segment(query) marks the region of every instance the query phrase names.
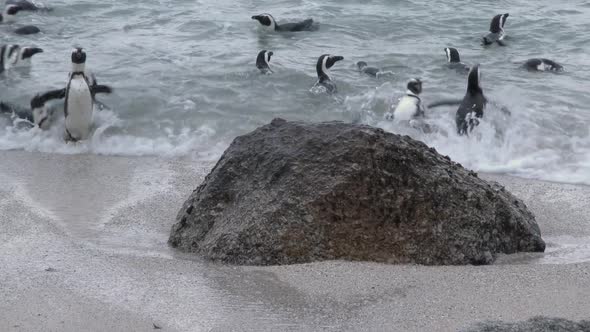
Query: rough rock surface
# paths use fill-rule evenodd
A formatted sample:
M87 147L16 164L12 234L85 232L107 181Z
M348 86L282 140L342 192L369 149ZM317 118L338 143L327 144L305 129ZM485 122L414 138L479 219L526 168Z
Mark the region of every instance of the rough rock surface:
M578 322L557 318L550 318L541 316L537 316L526 321L515 323L509 323L498 321L491 321L479 324L475 327L463 331L465 332L541 332L590 332L590 321L586 320Z
M301 263L337 259L394 263L414 263L432 265L488 264L493 262L497 253L513 253L521 251L544 251L545 245L534 217L524 204L499 185L479 179L477 175L420 142L368 126L333 122L312 124L275 119L270 123L234 140L210 173L184 204L171 231L168 243L183 250L198 253L209 259L238 264L261 265Z

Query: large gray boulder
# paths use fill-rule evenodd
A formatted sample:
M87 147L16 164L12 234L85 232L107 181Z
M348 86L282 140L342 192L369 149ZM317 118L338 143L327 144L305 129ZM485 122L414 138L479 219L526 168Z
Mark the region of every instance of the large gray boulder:
M183 250L197 253L209 259L232 263L261 265L302 263L337 259L394 263L414 263L431 265L492 264L497 253L542 252L546 248L535 218L522 202L496 183L486 182L470 171L420 142L368 126L333 122L312 124L275 119L269 124L234 140L210 173L184 204L171 231L168 243Z

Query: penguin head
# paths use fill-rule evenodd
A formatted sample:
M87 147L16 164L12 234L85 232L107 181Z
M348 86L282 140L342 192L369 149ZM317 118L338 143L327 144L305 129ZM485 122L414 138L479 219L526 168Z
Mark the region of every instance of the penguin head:
M12 22L15 20L15 16L19 11L23 10L23 8L19 6L15 5L7 5L4 10L3 14L0 14L0 18L4 17L3 18L5 22ZM0 19L1 23L2 19Z
M20 60L24 60L29 59L34 55L38 53L42 53L43 51L43 49L35 47L25 47L21 49L20 56Z
M407 89L412 93L416 95L419 95L422 91L422 83L420 79L416 78L412 79L407 83Z
M443 49L445 50L447 57L448 62L451 63L458 63L460 62L460 58L458 50L455 48L447 48Z
M482 92L481 83L481 75L479 67L479 64L477 64L472 67L471 68L468 74L468 85L467 92L471 94L481 93Z
M337 62L342 60L345 58L341 56L333 56L328 54L324 54L319 57L316 65L316 69L318 77L320 80L329 79L328 73L330 68Z
M71 59L73 64L84 64L86 60L86 54L82 48L80 47L76 48L72 51Z
M268 28L272 30L275 30L276 26L276 22L272 15L268 14L263 14L257 15L250 17L254 20L257 20L264 27Z
M361 70L369 65L364 61L358 61L357 64L358 69Z

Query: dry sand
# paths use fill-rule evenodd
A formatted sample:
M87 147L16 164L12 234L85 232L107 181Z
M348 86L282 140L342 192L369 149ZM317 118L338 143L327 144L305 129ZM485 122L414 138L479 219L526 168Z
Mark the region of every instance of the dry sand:
M509 321L524 320L538 314L578 320L590 318L590 187L551 183L491 175L483 176L498 181L524 200L536 215L544 237L549 243L548 254L504 256L493 266L441 267L395 266L367 263L331 262L279 267L234 267L208 263L191 256L177 253L166 246L169 229L183 201L198 184L212 165L199 165L191 161L80 155L56 155L22 152L0 152L0 331L154 331L154 323L166 331L456 331L483 320L494 319Z

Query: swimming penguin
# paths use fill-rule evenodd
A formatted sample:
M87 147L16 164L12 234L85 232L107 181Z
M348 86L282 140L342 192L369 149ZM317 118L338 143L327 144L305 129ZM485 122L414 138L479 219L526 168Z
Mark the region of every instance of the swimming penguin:
M359 71L366 74L370 76L377 77L377 76L380 71L380 69L375 67L369 67L367 63L364 61L361 61L357 62L357 67Z
M316 66L316 68L318 79L316 86L323 86L328 93L336 93L337 89L336 85L332 82L328 74L330 69L335 63L344 59L342 56L333 56L328 54L324 54L319 57Z
M21 47L18 45L11 45L7 54L7 58L9 63L11 67L16 67L29 66L31 63L31 59L35 54L42 53L43 49L35 47Z
M407 84L407 89L406 94L399 101L394 110L393 115L393 120L397 122L414 120L415 119L424 117L425 114L423 105L422 104L419 95L422 91L422 84L421 79L415 78L410 80Z
M272 51L263 50L258 53L258 55L256 61L256 67L264 74L268 74L273 73L273 72L269 65L270 60L273 55Z
M483 117L485 107L487 103L487 100L483 93L481 86L481 76L479 68L479 63L470 69L468 76L467 91L456 113L456 121L457 131L459 135L469 134L479 123L479 119Z
M33 123L33 118L32 114L29 109L10 103L0 101L0 114L4 114L24 120L28 122Z
M450 48L446 47L448 48L444 48L444 50L447 56L447 59L449 68L455 69L456 70L460 72L465 72L469 71L469 67L461 62L459 53L457 49L455 48Z
M494 17L491 22L490 27L490 32L482 38L483 45L489 45L495 42L502 46L505 46L502 41L505 37L504 26L509 15L509 12L504 14L499 14Z
M287 23L278 25L272 15L264 13L264 14L257 15L250 17L254 20L259 21L261 25L267 29L272 31L287 32L310 31L314 30L314 23L313 19L307 19L303 21L295 23Z
M356 64L359 71L373 77L378 77L386 75L394 75L394 72L390 71L384 71L379 68L375 67L369 67L367 63L364 61L360 61Z
M551 60L543 58L533 58L535 59L530 59L525 62L524 67L531 71L563 71L563 66Z
M44 6L41 6L27 0L7 0L5 5L14 5L18 6L22 8L22 10L28 11L32 11L43 10L50 11L51 9Z
M29 66L31 61L32 56L38 53L42 53L44 51L40 48L32 47L22 47L22 48L18 45L2 45L0 52L2 52L2 56L0 56L0 72L1 72L11 67L20 67Z
M15 5L6 5L3 13L0 14L0 23L10 23L15 22L16 15L19 11L23 10L22 7ZM15 33L21 35L28 35L38 33L40 32L40 29L31 25L20 27L14 30Z
M38 94L33 97L30 102L30 106L32 121L37 126L42 129L48 129L57 117L55 110L55 108L51 108L46 105L47 102L53 99L60 99L64 98L65 90L63 89L59 89L46 92L42 94Z

